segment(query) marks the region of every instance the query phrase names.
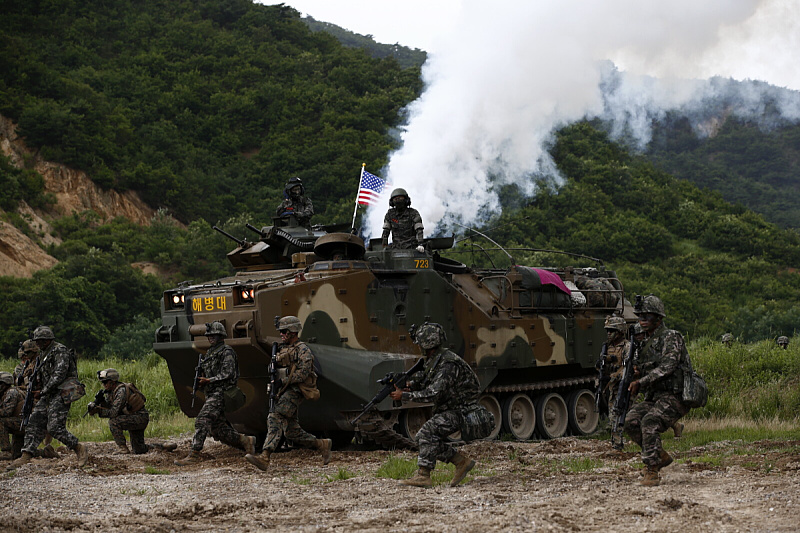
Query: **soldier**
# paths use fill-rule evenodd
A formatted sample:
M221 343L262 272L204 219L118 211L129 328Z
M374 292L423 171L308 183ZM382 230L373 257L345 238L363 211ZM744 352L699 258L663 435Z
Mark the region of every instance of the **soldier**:
M449 486L456 487L476 464L474 460L455 450L447 437L458 431L465 433L465 412L477 406L480 389L478 378L468 364L457 355L443 346L446 336L442 325L426 322L413 332L414 342L419 345L426 359L424 370L413 375L408 388L404 390L396 388L390 395L393 400L407 402L434 403L433 416L420 429L415 438L419 447L418 472L414 477L401 481L402 484L420 487L432 487L431 473L435 468L437 460L455 464L455 474ZM488 435L494 427L493 418L489 416L475 438L482 438Z
M88 459L88 450L85 444L79 443L78 439L66 429L66 423L72 401L83 395L77 392L82 386L77 379L77 366L74 354L61 343L55 342L52 330L45 326L38 326L34 332L33 338L39 349L40 368L38 377L42 389L30 392L39 399L32 411L25 433L25 438L22 456L8 466L6 470L12 470L29 462L34 455L46 432L50 434L76 453L78 467L84 467Z
M91 401L88 405L88 412L109 419L109 428L113 438L121 454L130 454L124 431L128 431L130 435L131 445L134 454L143 454L148 452L149 448L144 439L144 433L149 421L149 414L145 406L146 398L133 383L120 383L119 378L119 372L113 368L97 371L97 376L105 390L103 403L97 404ZM164 444L157 444L152 447L171 451L177 448L176 443Z
M609 420L615 421L619 415L616 410L616 400L619 386L624 368L624 363L630 348L630 342L625 337L627 330L627 325L623 317L615 316L608 316L605 322L605 329L607 334L606 353L604 360L598 361L598 364L603 364L603 373L610 378L607 385L601 393L605 395L609 411Z
M777 340L777 344L784 349L788 349L789 340L787 336L779 336Z
M311 200L304 195L304 187L299 177L293 177L285 184L284 195L284 199L279 205L276 210L276 216L286 220L293 215L300 226L306 227L310 226L310 219L315 214Z
M12 374L5 372L0 372L0 449L4 453L0 456L0 460L8 460L20 457L23 444L24 432L20 430L21 422L21 413L25 396L24 392L15 386ZM13 442L9 443L9 433L12 437Z
M681 367L688 355L683 338L679 332L667 329L663 322L665 315L664 304L655 295L648 295L634 309L645 335L644 342L640 348L635 378L628 387L633 397L641 390L644 394L644 401L633 406L627 415L625 430L631 439L642 447L642 460L647 468L641 485L652 486L660 484L659 471L673 462L672 457L663 449L660 434L673 425L691 409L682 402L683 382L683 371Z
M318 439L301 428L298 421L298 409L305 399L318 399L317 376L314 370L313 354L306 344L299 340L299 333L303 326L296 316L285 316L279 320L277 327L283 342L276 356L276 363L282 369L286 369L284 382L274 385L279 387L278 396L274 409L269 413L267 421L268 431L262 454L257 456L253 453L246 456L247 461L262 470L266 470L269 464L270 456L279 446L282 435L296 445L320 450L324 465L328 464L331 458L332 441L328 439Z
M35 364L35 360L39 353L39 349L33 340L27 339L22 344L18 354L21 362L16 366L13 373L14 382L15 386L27 388L31 376L34 370Z
M722 335L721 340L722 344L726 347L731 347L733 340L733 335L730 333L726 333Z
M209 433L215 438L230 446L241 449L251 454L255 451L255 437L240 434L232 428L225 415L224 392L231 388L237 386L239 375L237 355L233 348L224 343L227 333L225 327L218 321L206 325L206 337L210 345L205 357L200 361L201 375L198 382L205 393L205 401L195 420L195 431L190 454L174 463L180 467L196 463L201 460L200 452Z
M382 245L387 248L389 235L391 233L393 241L392 247L398 249L407 249L414 248L421 253L425 251L422 245L424 228L421 216L417 210L410 207L411 203L410 198L404 189L398 188L392 191L390 201L390 208L385 215L382 236Z

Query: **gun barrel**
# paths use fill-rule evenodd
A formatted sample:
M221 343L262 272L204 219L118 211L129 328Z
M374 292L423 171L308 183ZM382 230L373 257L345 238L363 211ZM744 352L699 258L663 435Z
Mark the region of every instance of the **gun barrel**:
M238 239L229 233L215 225L212 228L235 242L240 246L244 246L246 244L246 240L244 239Z
M251 230L259 235L262 239L265 235L262 231L257 228L249 223L246 223L246 228Z

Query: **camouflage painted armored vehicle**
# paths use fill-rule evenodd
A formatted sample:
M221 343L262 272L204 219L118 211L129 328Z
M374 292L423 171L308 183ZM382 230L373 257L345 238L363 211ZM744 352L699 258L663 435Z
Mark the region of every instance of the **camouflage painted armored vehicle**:
M366 250L362 240L348 233L336 233L337 228L282 226L276 225L257 230L258 240L252 243L241 240L228 256L237 274L205 284L183 285L165 292L162 302L162 326L157 329L154 350L167 360L181 410L194 417L202 404L190 405L197 354L207 349L204 324L219 320L229 333L226 342L237 350L241 375L239 386L247 395L246 405L228 417L237 430L255 434L266 432L268 367L272 343L280 340L273 321L275 316L296 315L302 322L301 338L315 353L321 400L302 404L300 420L305 429L346 442L355 433L388 445L405 445L430 414L429 405L396 405L387 397L354 426L352 421L382 386L377 381L390 372L406 371L421 355L409 334L410 326L428 321L441 323L447 333L447 345L475 369L484 392L481 400L495 415L494 437L503 430L519 440L593 433L599 419L594 410L595 363L606 337L603 320L613 312L633 316L614 272L599 268L534 268L516 265L506 268L474 269L439 254L453 247L453 238L427 239L426 251L382 249L378 238Z

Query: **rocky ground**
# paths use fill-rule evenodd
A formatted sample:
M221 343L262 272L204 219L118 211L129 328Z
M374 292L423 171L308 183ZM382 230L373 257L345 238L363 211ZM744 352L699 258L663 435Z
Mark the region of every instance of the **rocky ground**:
M315 531L667 531L798 531L797 504L800 499L800 442L719 443L677 454L677 462L663 471L661 487L640 487L641 464L636 454L610 451L607 441L566 438L549 441L476 443L464 447L465 452L481 461L463 485L450 489L447 471L432 490L401 486L396 480L376 477L376 472L392 454L387 451L335 450L331 464L323 467L317 451L293 450L274 455L270 471L263 473L244 461L241 453L209 440L203 464L175 467L173 460L186 454L189 439L183 438L177 453L154 452L141 456L115 456L113 443L91 443L89 465L79 470L72 452L52 460L40 459L4 476L0 493L0 531L255 531L272 530ZM398 455L411 460L415 455L401 451Z

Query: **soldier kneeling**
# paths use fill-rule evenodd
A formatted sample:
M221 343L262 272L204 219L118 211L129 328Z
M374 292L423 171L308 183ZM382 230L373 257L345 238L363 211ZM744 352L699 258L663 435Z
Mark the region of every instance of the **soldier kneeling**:
M406 485L425 487L432 487L431 473L434 469L437 461L449 462L455 465L455 474L449 486L456 487L476 464L474 460L457 451L449 440L449 435L459 431L466 442L487 437L494 427L494 416L478 403L480 384L472 368L460 357L442 345L446 339L445 331L440 324L426 322L411 333L415 343L419 345L426 359L424 370L412 376L409 388L402 390L396 388L390 395L393 400L406 402L433 403L433 416L421 428L415 437L419 448L418 466L419 470L416 476L400 482Z
M143 454L149 452L149 447L145 442L144 433L149 421L149 414L145 406L146 398L133 383L119 382L119 372L111 368L96 372L98 377L104 389L103 400L98 404L91 402L88 406L88 412L109 419L109 428L120 453L125 454L131 453L127 445L124 430L130 433L131 447L134 454ZM171 444L153 446L159 449L174 450L178 445Z

